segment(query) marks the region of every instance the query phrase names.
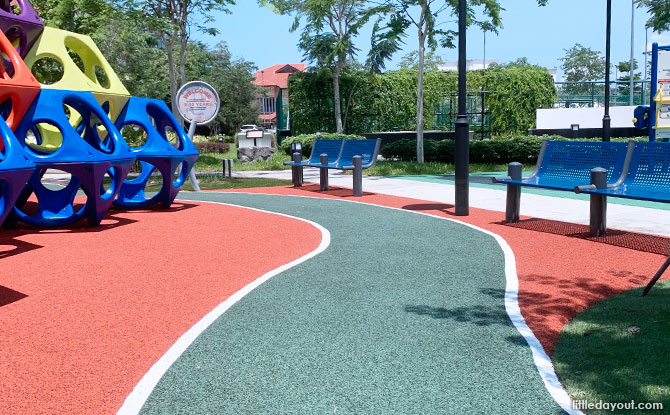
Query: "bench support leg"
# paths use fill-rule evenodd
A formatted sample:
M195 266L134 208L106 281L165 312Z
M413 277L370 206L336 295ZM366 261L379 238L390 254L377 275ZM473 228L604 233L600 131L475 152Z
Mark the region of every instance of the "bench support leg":
M646 296L646 293L647 294L670 265L670 255L654 276L649 282L643 291L641 295L642 296Z
M320 168L320 190L323 191L327 191L328 189L328 169L324 168ZM320 162L323 166L324 165L328 164L328 158L327 154L321 154L320 157Z
M606 232L606 222L607 200L607 196L597 195L590 195L590 236L605 236ZM603 189L607 187L606 169L597 167L591 170L591 184L595 185L597 189Z
M360 156L353 156L353 167L354 165L353 174L353 194L356 198L362 196L363 191L362 190L362 160Z
M302 183L301 171L302 167L300 166L293 166L292 169L292 182L295 187L301 187ZM295 152L292 156L292 160L294 163L298 163L302 161L301 159L302 159L301 153L297 152Z
M518 223L520 215L520 204L521 190L520 186L514 185L507 185L506 215L505 218L505 223ZM512 180L521 180L522 172L522 164L517 162L513 162L508 164L508 174Z

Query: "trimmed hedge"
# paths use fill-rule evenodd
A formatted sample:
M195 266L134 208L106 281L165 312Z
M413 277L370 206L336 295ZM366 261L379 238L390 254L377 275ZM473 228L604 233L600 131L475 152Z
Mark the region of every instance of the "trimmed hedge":
M511 136L501 137L490 140L481 140L471 141L469 155L471 163L486 164L506 164L512 162L519 162L526 165L536 163L543 139L554 140L566 140L565 136L553 136ZM425 161L430 162L454 163L455 141L451 140L424 140L424 153ZM416 139L404 139L383 146L381 150L382 156L387 159L406 161L416 161ZM632 138L613 138L612 141L628 142ZM592 139L579 139L579 141L600 141L600 137ZM649 137L639 137L632 140L647 141Z
M319 134L304 134L286 138L282 141L278 148L290 156L290 148L292 143L299 142L302 144L302 154L308 156L311 152L315 139L365 139L365 137L357 135L348 135L332 133L323 133Z
M230 149L230 144L225 142L220 142L195 142L194 144L197 150L201 153L222 153L220 154L227 153Z
M400 70L377 74L371 74L367 72L346 72L341 75L340 84L343 125L345 132L357 134L377 131L416 130L416 96L418 72L414 70ZM503 67L499 66L482 71L467 71L467 81L470 92L483 90L492 92L486 96L486 104L491 114L491 130L504 134L522 134L535 126L536 108L552 108L556 95L553 79L543 67L527 66ZM327 68L316 72L298 72L291 75L289 83L291 106L291 125L294 134L311 133L315 131L335 131L332 73ZM437 113L443 113L442 117L448 117L448 108L449 97L457 92L457 72L426 71L424 81L424 124L426 129L445 129L445 125L437 123Z

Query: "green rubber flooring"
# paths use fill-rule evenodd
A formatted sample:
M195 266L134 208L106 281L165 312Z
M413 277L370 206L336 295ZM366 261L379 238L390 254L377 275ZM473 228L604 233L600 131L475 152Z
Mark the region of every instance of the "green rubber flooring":
M335 200L259 195L204 193L183 195L180 199L218 201L283 213L315 221L331 231L331 244L323 253L272 278L238 302L202 334L165 374L141 410L143 414L555 414L564 413L549 395L533 363L530 351L506 314L503 301L505 284L503 251L492 237L460 224L428 216ZM250 254L249 261L262 261L262 247Z

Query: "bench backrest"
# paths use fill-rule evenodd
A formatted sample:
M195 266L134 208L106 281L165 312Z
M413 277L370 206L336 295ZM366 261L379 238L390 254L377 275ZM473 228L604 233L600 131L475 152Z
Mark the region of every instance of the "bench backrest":
M362 166L364 168L368 168L375 164L378 155L381 139L366 139L364 140L345 140L343 146L341 155L337 165L343 167L345 166L353 166L353 157L357 155L361 156Z
M557 141L549 140L542 156L537 174L544 179L569 180L578 183L590 183L590 170L596 167L601 167L607 170L607 177L608 183L618 180L622 172L627 151L628 143L618 142L601 142Z
M666 142L636 142L628 173L624 181L624 185L629 189L642 189L650 191L670 192L670 143Z
M333 139L316 139L313 146L309 161L310 164L320 164L320 154L328 154L328 164L333 163L337 161L340 155L343 145L343 140Z

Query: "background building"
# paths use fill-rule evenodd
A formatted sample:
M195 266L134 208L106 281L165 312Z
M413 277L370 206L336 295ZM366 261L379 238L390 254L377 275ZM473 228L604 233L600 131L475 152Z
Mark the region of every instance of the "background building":
M306 64L277 64L267 68L257 71L254 75L254 84L260 86L261 90L257 96L259 112L259 119L262 126L268 128L275 128L278 130L289 130L288 103L288 78L292 73L305 71ZM276 114L280 114L279 119Z

